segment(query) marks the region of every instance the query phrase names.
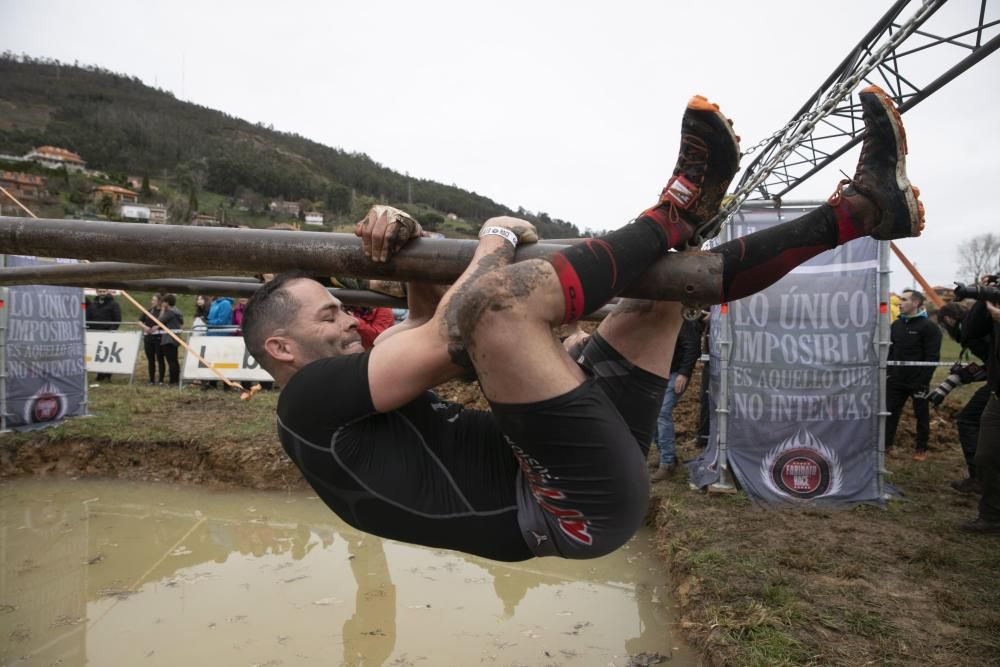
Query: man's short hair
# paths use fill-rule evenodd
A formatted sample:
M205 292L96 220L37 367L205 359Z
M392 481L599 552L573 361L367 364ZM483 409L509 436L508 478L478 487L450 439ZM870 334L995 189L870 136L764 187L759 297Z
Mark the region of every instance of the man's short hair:
M917 304L921 306L925 303L926 299L924 294L919 291L911 289L904 289L903 292L905 293L909 293L912 300L916 300Z
M172 307L176 305L176 296L171 293L167 293L160 298L161 301L166 303Z
M243 337L248 351L265 370L271 372L271 361L264 347L265 340L284 326L296 316L300 306L298 302L286 289L291 282L302 279L310 279L309 275L301 271L290 271L278 275L272 280L260 286L247 303L241 325Z

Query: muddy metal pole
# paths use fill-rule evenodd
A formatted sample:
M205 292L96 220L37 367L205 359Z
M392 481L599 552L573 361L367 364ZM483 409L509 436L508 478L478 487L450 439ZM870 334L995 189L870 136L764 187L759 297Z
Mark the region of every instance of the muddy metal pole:
M885 465L885 449L886 421L890 415L886 405L887 375L888 356L891 343L890 327L891 323L889 247L892 243L883 241L878 244L879 269L878 274L879 307L877 329L878 393L877 440L876 448L877 456L877 487L879 498L887 501L889 497L885 490L885 477L887 473Z
M414 240L388 263L373 263L364 256L360 239L351 234L153 225L74 220L34 219L0 217L0 252L106 261L166 265L185 273L208 270L214 272L278 272L297 269L316 274L406 281L415 280L445 284L453 283L470 262L478 241L423 238ZM721 283L722 259L718 254L696 252L670 253L647 270L626 292L624 296L702 304L718 303ZM561 245L541 243L519 246L516 261L541 257L561 249ZM19 284L17 280L0 279L0 284Z
M7 432L7 349L7 337L9 306L10 302L9 295L10 290L6 287L0 287L0 432ZM6 266L6 255L0 255L0 269Z
M96 280L109 281L141 280L176 277L180 274L200 274L204 271L186 270L160 264L141 264L118 262L93 262L89 263L59 264L47 264L6 268L0 272L8 281L4 284L43 284L69 286L92 286L91 282Z

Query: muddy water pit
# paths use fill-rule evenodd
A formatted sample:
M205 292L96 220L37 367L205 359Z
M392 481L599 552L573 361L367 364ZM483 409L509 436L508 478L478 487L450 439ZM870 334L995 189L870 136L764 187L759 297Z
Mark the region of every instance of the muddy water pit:
M159 484L85 480L61 481L15 480L0 485L0 665L242 665L544 665L695 665L694 653L680 643L666 592L667 577L644 532L617 553L595 561L538 560L509 564L382 540L363 534L338 521L314 496L304 493L210 491Z

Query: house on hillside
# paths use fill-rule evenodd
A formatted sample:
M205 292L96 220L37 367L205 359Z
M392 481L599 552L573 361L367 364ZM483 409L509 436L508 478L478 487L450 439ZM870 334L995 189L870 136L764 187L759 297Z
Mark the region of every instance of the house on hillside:
M293 202L276 200L277 201L271 201L268 207L270 211L285 214L292 216L298 216L300 211L299 206L297 202Z
M94 202L98 202L106 195L110 196L115 205L128 204L134 204L138 203L138 193L123 187L112 185L99 185L93 191Z
M166 205L156 204L148 204L146 205L149 210L149 217L148 222L151 224L164 224L167 222L168 212Z
M304 221L306 225L318 226L322 226L324 223L324 217L322 213L314 211L310 211L305 213L304 217Z
M218 221L215 215L203 213L197 213L192 217L190 224L193 226L218 226Z
M142 187L143 178L140 176L129 176L127 179L128 185L132 188L138 191L141 191ZM149 186L149 190L154 193L158 193L160 189L156 186L151 184Z
M0 171L0 185L12 195L20 200L31 201L35 201L43 197L46 191L46 185L45 180L41 177L36 175L17 172L4 171Z
M27 159L52 169L57 169L65 167L69 171L76 171L81 172L86 170L86 162L77 154L66 149L52 146L42 146L34 149L25 156Z

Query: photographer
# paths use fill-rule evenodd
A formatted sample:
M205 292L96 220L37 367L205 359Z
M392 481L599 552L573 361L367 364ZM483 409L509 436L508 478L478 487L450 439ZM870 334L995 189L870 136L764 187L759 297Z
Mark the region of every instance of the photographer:
M929 422L929 404L927 398L930 383L934 370L933 366L903 366L890 366L887 377L886 398L886 407L889 413L886 424L885 449L889 450L893 445L899 420L907 399L912 398L913 410L917 423L914 461L926 461L930 433ZM904 290L900 302L900 315L892 324L890 329L891 341L889 360L904 362L935 362L939 360L942 337L940 328L930 320L924 307L925 298L923 294L914 290Z
M975 494L981 493L981 488L977 479L974 459L978 441L981 416L990 396L990 387L984 384L976 391L957 415L956 422L960 443L969 473L968 478L951 481L950 486L960 493ZM969 350L980 361L965 363L960 361L953 365L946 379L928 395L928 401L935 407L940 405L955 387L986 381L985 362L990 352L990 337L967 341L969 346L963 346L960 358ZM944 305L937 313L939 323L943 326L951 339L961 344L963 340L964 322L970 308L955 300Z
M976 288L956 287L956 299L966 295L974 296L977 300L970 310L963 326L963 346L974 340L992 337L987 360L987 384L990 394L981 418L979 434L975 457L976 474L982 491L978 516L974 519L961 525L961 530L974 533L1000 533L1000 288L996 275L983 277Z

